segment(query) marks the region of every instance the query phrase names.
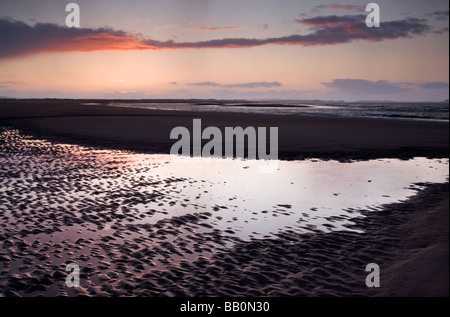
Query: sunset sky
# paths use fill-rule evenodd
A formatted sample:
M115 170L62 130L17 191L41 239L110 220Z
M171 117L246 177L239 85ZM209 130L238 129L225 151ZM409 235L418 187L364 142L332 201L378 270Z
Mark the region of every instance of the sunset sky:
M81 28L70 28L65 25L67 1L53 0L0 0L0 97L136 98L303 99L349 100L441 101L449 98L449 9L447 0L416 0L378 1L381 13L381 28L367 28L365 22L367 1L237 0L131 0L127 1L99 0L74 0L80 7Z

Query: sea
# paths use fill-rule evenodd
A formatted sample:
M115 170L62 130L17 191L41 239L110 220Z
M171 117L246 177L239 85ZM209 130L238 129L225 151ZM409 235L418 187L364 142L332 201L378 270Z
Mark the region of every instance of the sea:
M118 107L127 107L177 111L227 112L242 113L255 113L275 115L303 115L322 116L345 117L362 117L407 120L449 121L449 102L349 102L303 101L270 100L272 101L262 101L202 102L195 101L191 102L141 102L137 101L129 102L111 102L107 105Z

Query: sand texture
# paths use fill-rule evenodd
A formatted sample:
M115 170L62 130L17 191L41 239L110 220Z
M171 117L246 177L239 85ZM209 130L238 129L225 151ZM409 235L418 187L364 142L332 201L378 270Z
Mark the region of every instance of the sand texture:
M231 229L220 230L213 226L226 205L206 209L182 197L177 186L195 187L207 194L209 184L201 179L161 178L157 172L165 163L144 167L127 162L127 149L148 153L167 153L173 143L168 137L173 126L192 126L192 118L201 118L203 126L279 126L280 159L312 158L350 160L396 157L404 159L416 156L448 158L448 122L437 122L316 117L298 117L157 111L80 105L80 100L0 101L0 144L2 169L0 173L0 296L361 296L448 296L449 275L448 248L448 182L441 184L422 184L422 190L408 200L384 205L381 210L359 210L361 216L353 218L348 231L324 232L311 227L309 234L286 230L262 239L239 239ZM65 264L77 262L81 268L81 288L65 287ZM380 266L381 288L367 288L365 265L373 262ZM191 213L168 216L168 211L190 206L194 209ZM297 212L281 201L276 210L280 214ZM156 208L141 210L138 206L152 203ZM146 178L136 176L146 168L150 176ZM237 215L229 223L239 220Z

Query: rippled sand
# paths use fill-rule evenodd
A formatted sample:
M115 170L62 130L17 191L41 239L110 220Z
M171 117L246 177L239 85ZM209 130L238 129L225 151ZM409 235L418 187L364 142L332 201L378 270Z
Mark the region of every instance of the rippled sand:
M210 163L195 162L173 163L167 155L139 154L52 143L23 135L17 130L2 127L0 137L0 289L4 296L68 295L109 296L193 296L366 295L364 266L368 263L387 261L395 250L398 237L372 232L385 222L392 225L388 210L416 207L399 203L433 183L445 183L448 179L448 159L380 160L348 163L313 161L279 162L278 170L271 174L261 174L259 168L262 163L239 160ZM81 269L81 287L68 289L65 285L67 263L77 263Z

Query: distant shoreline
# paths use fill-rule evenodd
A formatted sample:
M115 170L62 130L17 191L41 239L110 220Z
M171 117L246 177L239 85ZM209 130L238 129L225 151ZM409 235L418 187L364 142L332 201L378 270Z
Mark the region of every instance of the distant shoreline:
M33 99L20 99L0 97L0 104L14 102L22 103L73 104L88 106L103 106L164 111L193 112L215 112L259 114L298 116L306 116L352 118L363 118L393 120L449 122L448 112L449 108L448 101L401 102L397 101L351 101L347 102L341 101L315 100L270 100L210 99L63 99L55 98Z
M405 120L447 122L449 121L448 110L448 102L347 102L308 100L290 100L256 101L202 100L200 103L197 99L192 101L186 100L149 100L119 101L106 102L103 104L114 107L123 107L158 110L183 111L210 112L249 113L259 114L282 115L309 116L363 118L373 118L391 120Z

